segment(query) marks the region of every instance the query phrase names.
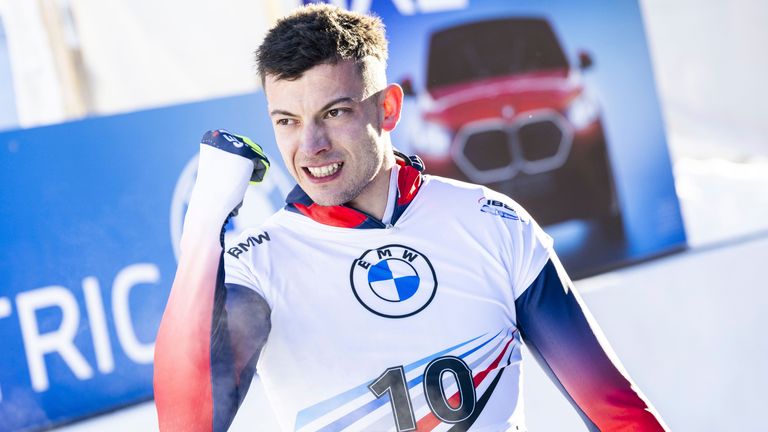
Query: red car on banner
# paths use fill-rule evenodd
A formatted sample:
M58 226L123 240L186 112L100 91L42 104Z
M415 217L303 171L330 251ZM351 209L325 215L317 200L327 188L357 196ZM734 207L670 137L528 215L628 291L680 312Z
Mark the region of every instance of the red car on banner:
M435 31L430 35L425 82L428 94L419 98L422 118L410 135L412 149L424 159L428 173L484 184L510 196L523 205L543 226L573 219L597 220L613 234L621 235L621 216L599 106L584 84L580 72L592 67L591 57L585 52L580 52L578 69L571 66L549 22L545 19L516 17L471 22ZM407 95L415 95L410 80L405 78L403 86Z

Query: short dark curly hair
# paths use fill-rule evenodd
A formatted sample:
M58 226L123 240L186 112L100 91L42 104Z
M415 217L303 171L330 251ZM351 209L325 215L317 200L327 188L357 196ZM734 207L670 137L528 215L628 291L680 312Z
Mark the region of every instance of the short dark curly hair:
M379 60L382 65L386 65L388 50L384 25L379 17L352 12L327 4L311 4L299 8L291 14L281 19L269 30L262 43L255 53L258 73L263 86L267 75L272 75L277 79L294 80L300 78L304 72L319 64L334 64L346 60L353 60L358 66L365 77L366 57L372 56Z

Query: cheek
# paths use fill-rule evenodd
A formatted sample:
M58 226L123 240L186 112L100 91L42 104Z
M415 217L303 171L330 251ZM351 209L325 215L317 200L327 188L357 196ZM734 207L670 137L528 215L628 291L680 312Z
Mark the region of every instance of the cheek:
M376 127L370 123L356 122L358 123L351 124L346 128L344 130L340 131L348 142L353 143L356 147L366 149L364 152L369 152L368 148L373 145L378 138Z
M276 133L275 134L276 144L285 165L289 171L292 176L296 177L296 173L294 164L295 148L296 148L286 136L282 136Z

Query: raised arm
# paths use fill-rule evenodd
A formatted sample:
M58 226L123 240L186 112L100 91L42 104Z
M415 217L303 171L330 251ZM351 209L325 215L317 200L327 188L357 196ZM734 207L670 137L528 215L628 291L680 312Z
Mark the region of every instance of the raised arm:
M219 431L228 428L247 389L254 371L256 358L269 330L269 309L263 299L251 289L237 285L225 286L222 250L222 228L229 214L241 203L249 181L260 181L269 165L260 148L249 140L223 131L210 131L204 136L201 143L197 177L185 219L177 271L156 341L154 372L155 399L161 431Z
M515 302L519 330L525 343L544 370L578 412L589 429L595 431L665 431L666 427L660 417L646 400L626 373L592 317L581 300L556 257L553 254L538 276Z

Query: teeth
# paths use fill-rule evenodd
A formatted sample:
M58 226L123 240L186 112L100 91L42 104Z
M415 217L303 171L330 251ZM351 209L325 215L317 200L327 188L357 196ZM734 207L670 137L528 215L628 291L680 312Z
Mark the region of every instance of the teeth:
M330 176L338 171L342 164L341 162L337 162L332 164L320 167L306 167L312 176L319 178Z

